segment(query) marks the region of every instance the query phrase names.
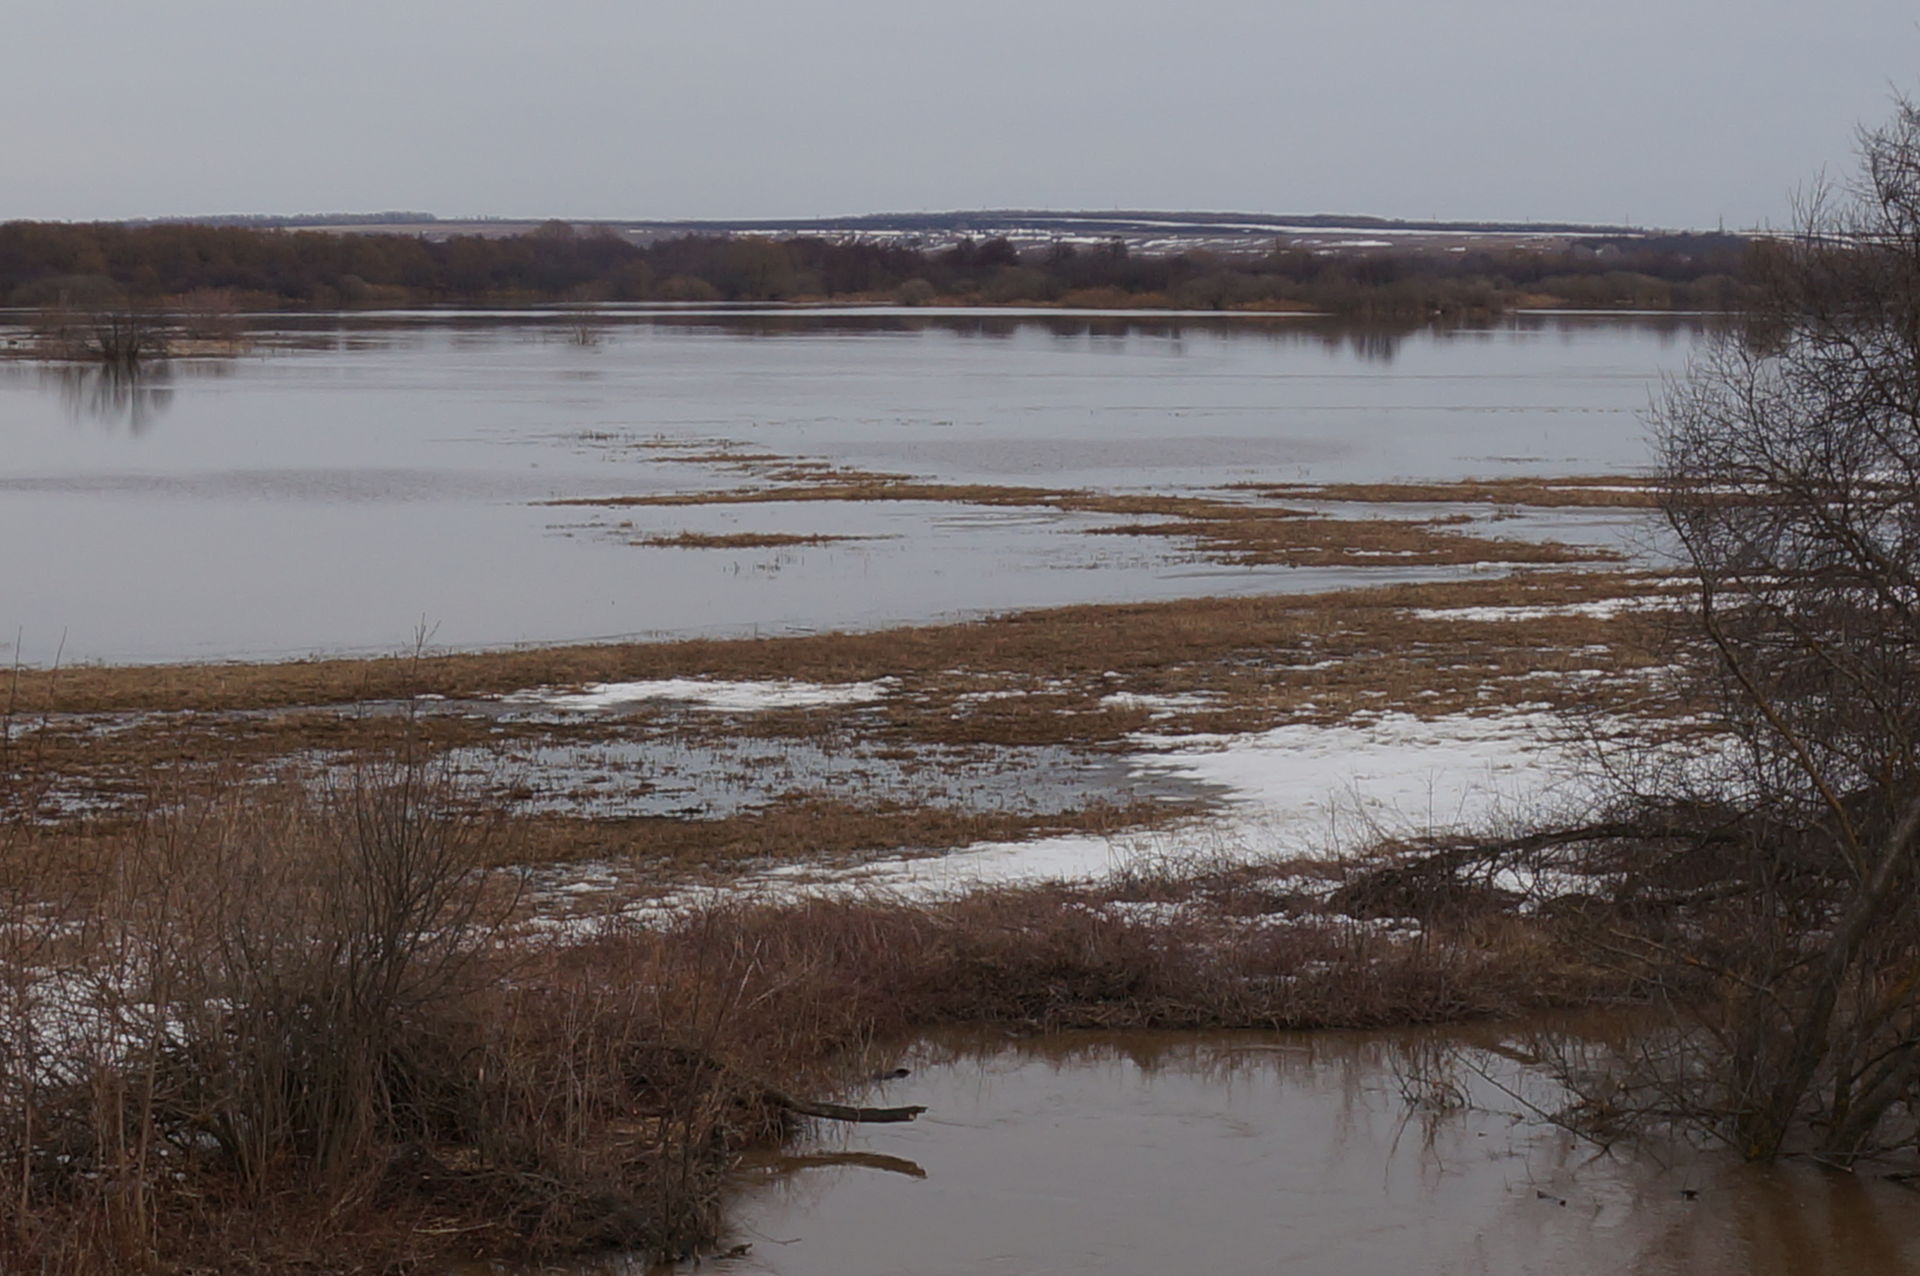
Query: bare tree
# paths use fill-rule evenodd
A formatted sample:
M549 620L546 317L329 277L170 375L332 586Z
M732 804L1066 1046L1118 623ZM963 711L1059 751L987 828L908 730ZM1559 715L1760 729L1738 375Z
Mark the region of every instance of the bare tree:
M1631 945L1705 975L1663 1079L1668 1094L1756 1159L1802 1148L1842 1163L1915 1137L1903 1105L1920 1094L1920 515L1920 108L1902 100L1891 123L1862 135L1862 170L1849 186L1807 196L1795 235L1758 251L1765 298L1746 329L1716 342L1654 413L1664 475L1664 508L1697 584L1698 672L1731 741L1696 812L1693 851L1714 864L1685 917L1645 918Z

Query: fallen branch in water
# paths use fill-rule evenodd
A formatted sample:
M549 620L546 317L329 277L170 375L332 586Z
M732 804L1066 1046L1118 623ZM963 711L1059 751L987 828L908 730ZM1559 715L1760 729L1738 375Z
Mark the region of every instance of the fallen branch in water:
M922 1104L897 1107L868 1108L795 1099L780 1092L769 1089L762 1092L762 1098L771 1106L800 1115L824 1119L863 1123L890 1123L911 1121L928 1110Z

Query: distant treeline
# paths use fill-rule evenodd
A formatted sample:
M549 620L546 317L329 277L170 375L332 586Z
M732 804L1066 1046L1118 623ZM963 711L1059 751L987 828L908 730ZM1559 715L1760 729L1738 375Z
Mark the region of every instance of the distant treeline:
M969 240L938 251L816 237L774 238L691 235L639 245L609 231L581 232L559 221L519 236L430 238L400 234L345 234L189 224L132 224L0 223L0 297L15 306L157 304L209 291L228 293L241 305L344 307L463 302L868 300L920 304L1004 304L1211 309L1304 309L1398 317L1487 312L1523 305L1658 309L1731 309L1742 303L1754 246L1739 237L1715 234L1576 240L1553 250L1507 247L1300 249L1278 244L1265 253L1134 255L1120 242L1021 250L1004 238Z

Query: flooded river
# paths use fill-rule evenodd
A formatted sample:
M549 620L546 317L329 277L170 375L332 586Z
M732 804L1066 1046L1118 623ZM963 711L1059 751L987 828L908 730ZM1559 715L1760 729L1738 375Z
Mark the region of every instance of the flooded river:
M1621 473L1647 464L1640 412L1660 374L1680 369L1701 330L1696 320L1522 315L1478 328L1381 332L1316 318L813 311L681 312L422 314L263 317L255 352L232 360L180 360L131 381L91 368L0 361L1 647L19 637L23 657L146 661L396 650L424 626L440 646L865 627L1044 604L1295 590L1460 573L1457 569L1244 567L1211 559L1172 539L1076 534L1125 520L1110 514L945 502L698 505L605 512L547 505L547 500L731 488L757 481L728 458L747 455L935 481L1164 492L1223 491L1229 484ZM1504 533L1618 540L1634 520L1594 512L1511 521ZM691 548L649 543L682 534L846 538L757 548Z
M1870 1173L1841 1174L1798 1163L1766 1169L1675 1147L1596 1149L1539 1118L1566 1098L1540 1071L1515 1060L1535 1042L1491 1027L1433 1032L1268 1034L1077 1034L1031 1039L955 1035L927 1043L905 1061L913 1074L880 1087L881 1102L927 1104L928 1114L912 1125L866 1127L749 1169L733 1202L726 1244L753 1247L712 1269L797 1276L1014 1273L1264 1273L1395 1276L1405 1272L1720 1275L1920 1272L1920 1215L1913 1192Z

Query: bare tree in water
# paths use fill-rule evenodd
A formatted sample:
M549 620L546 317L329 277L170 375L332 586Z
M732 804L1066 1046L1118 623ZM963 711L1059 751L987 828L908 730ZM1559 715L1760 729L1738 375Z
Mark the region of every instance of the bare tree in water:
M118 305L76 309L61 303L40 314L35 326L40 348L52 357L93 361L122 369L134 369L146 362L165 357L169 352L172 325L165 315L155 310L129 305Z

